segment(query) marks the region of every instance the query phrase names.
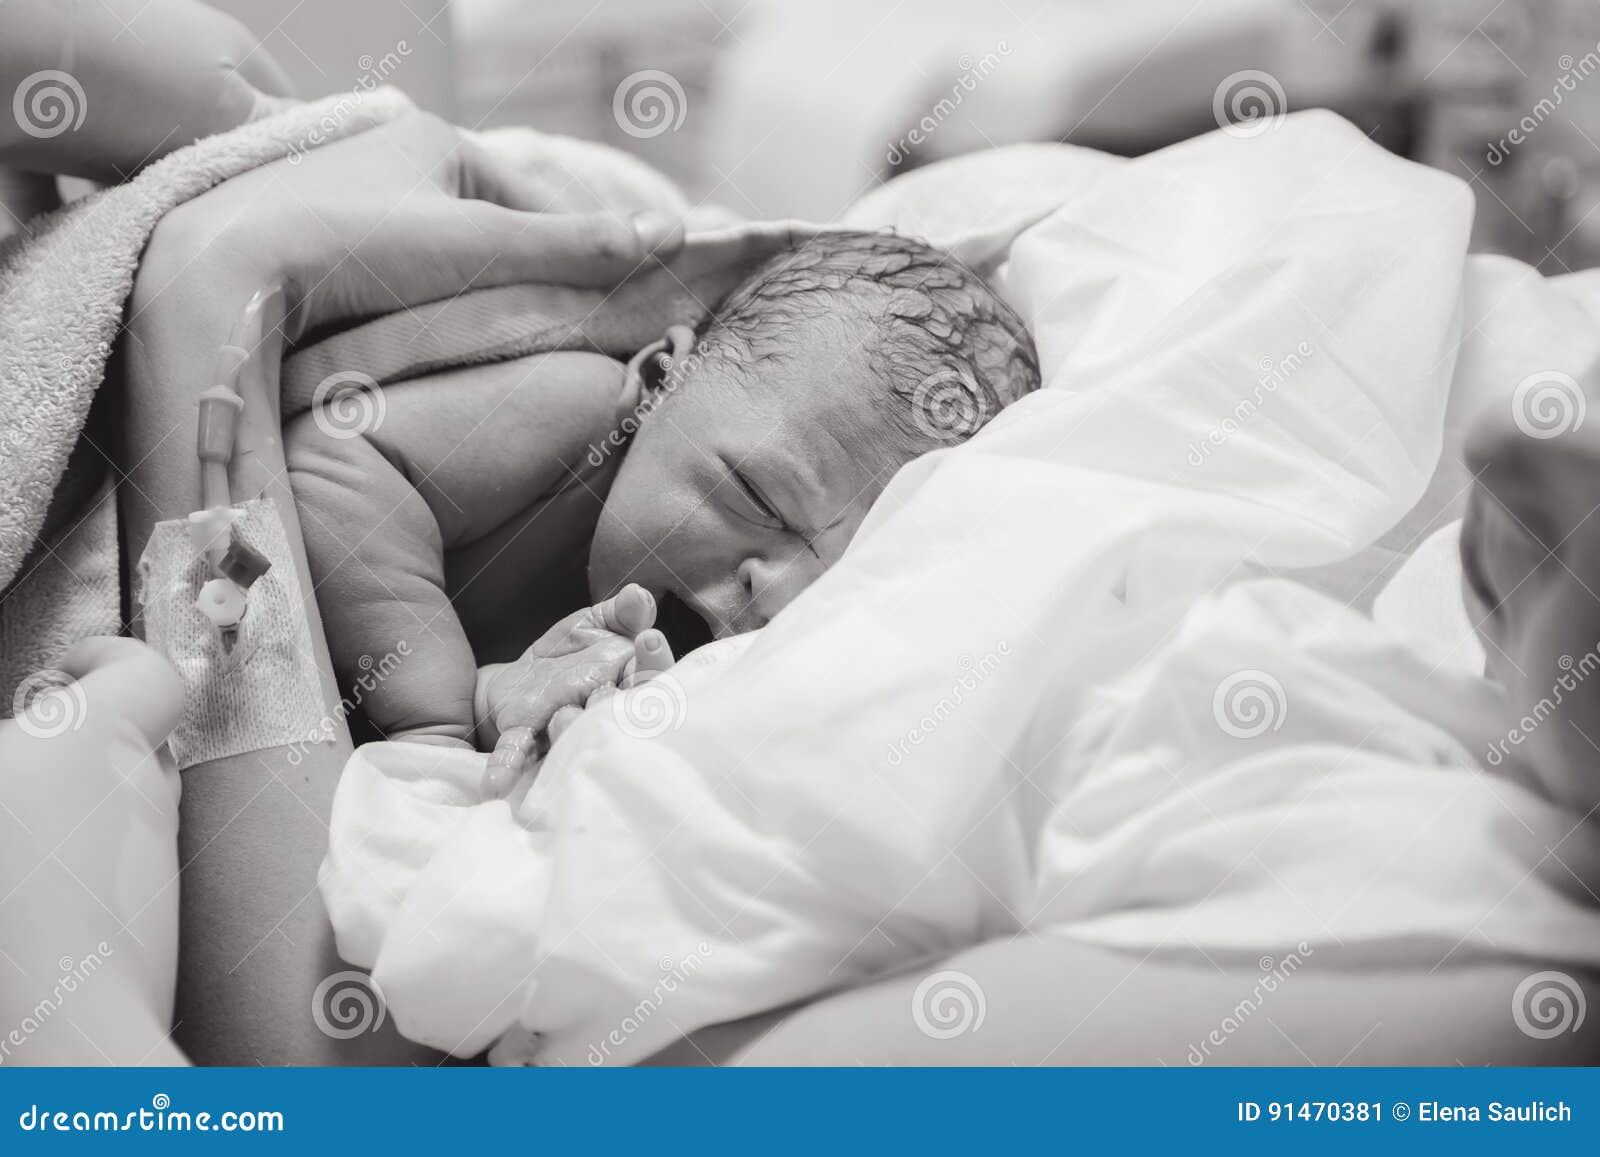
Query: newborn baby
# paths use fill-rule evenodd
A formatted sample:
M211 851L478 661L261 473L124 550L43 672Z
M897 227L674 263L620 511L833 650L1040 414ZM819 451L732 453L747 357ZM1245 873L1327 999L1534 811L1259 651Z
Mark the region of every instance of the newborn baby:
M895 470L923 452L958 443L1040 382L1037 356L1021 319L974 274L949 255L914 240L879 233L829 233L768 261L728 297L698 333L678 326L626 367L600 354L561 352L405 382L386 391L379 421L355 436L313 410L286 429L287 457L335 667L346 682L406 641L408 655L362 699L369 718L387 737L492 748L500 771L512 774L538 742L598 693L663 670L677 648L763 626L839 557ZM479 666L474 651L512 655L544 628L550 628L514 662ZM464 624L455 607L494 605L500 612Z

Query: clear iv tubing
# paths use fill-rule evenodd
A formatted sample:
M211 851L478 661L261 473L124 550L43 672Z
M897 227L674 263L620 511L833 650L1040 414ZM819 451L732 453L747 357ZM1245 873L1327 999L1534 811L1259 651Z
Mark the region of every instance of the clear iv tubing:
M228 341L219 351L212 378L214 384L200 394L197 433L197 453L200 465L201 510L222 512L229 508L231 501L228 473L236 444L238 425L245 404L237 389L239 373L251 354L243 345L245 333L266 297L266 291L258 291L236 322ZM222 559L228 545L227 536L216 536L206 549L213 574L219 573Z

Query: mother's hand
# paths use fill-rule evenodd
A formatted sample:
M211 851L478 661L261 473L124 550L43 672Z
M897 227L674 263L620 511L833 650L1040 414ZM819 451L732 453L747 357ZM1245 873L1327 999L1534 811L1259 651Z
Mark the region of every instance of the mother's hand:
M170 212L154 231L135 282L127 326L127 448L134 483L128 522L136 529L195 509L200 500L195 463L168 455L146 462L155 446L191 443L198 392L216 383L219 348L243 344L253 355L239 380L252 430L275 426L279 404L278 371L283 346L314 327L448 297L468 289L522 280L611 287L659 254L675 251L683 239L680 222L659 213L622 217L540 213L541 188L497 163L448 124L428 115L414 114L311 150L296 164L287 158L241 174ZM238 478L244 495L260 492L261 478ZM266 307L247 313L245 306L267 289Z
M172 293L197 284L207 298L227 286L235 308L262 286L282 286L291 340L312 326L411 306L476 288L523 280L610 287L682 243L681 224L664 214L642 213L629 220L606 214L546 214L544 186L499 163L448 124L432 116L415 114L240 175L170 212L156 230L146 254L134 303L134 317Z

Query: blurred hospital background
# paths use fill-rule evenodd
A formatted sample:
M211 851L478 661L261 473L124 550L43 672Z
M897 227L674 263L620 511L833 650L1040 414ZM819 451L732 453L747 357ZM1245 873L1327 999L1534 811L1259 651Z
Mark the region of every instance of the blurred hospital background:
M749 215L826 218L896 171L976 149L1021 141L1064 140L1133 156L1212 129L1223 119L1270 131L1271 116L1321 106L1339 111L1390 149L1470 180L1478 199L1475 247L1515 255L1553 273L1600 264L1600 2L1588 0L452 0L219 0L255 30L308 96L381 80L400 86L420 104L471 128L518 124L600 140L636 153L678 179L693 196Z

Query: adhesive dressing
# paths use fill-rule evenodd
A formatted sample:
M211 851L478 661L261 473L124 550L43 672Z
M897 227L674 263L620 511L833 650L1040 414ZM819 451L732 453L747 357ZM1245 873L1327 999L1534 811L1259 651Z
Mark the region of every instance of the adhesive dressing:
M144 612L146 639L175 666L185 684L185 711L169 745L180 769L242 753L328 738L328 710L323 706L303 591L275 504L269 499L256 499L232 508L234 533L273 564L248 589L248 603L230 648L225 649L220 629L195 604L210 575L206 554L196 551L188 519L158 522L139 562L139 600Z

